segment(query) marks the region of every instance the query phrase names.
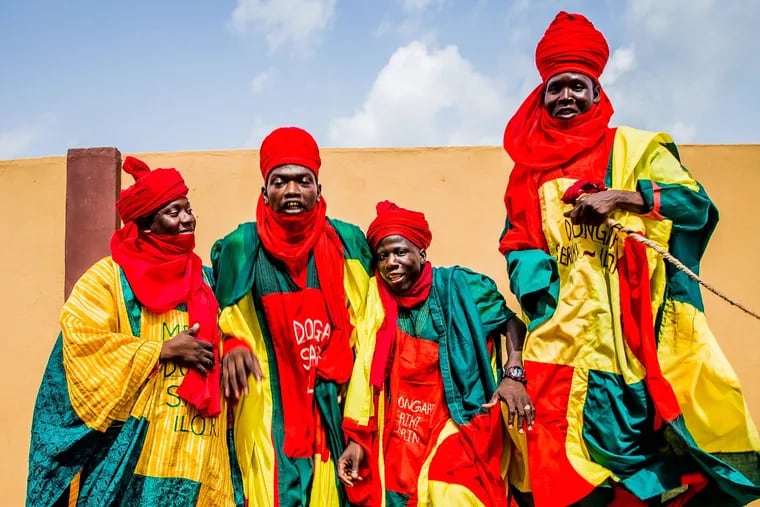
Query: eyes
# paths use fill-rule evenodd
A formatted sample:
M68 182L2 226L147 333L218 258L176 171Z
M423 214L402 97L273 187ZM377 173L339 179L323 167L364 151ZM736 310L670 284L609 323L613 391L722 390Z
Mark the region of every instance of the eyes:
M280 177L274 177L270 183L270 186L279 189L284 187L291 181ZM291 180L302 186L310 186L314 184L313 178L310 176L305 176L293 180Z
M174 218L179 217L179 216L183 210L179 209L173 208L164 213L167 216ZM192 208L188 207L184 208L184 212L189 215L193 216Z
M554 95L559 94L566 87L570 88L574 92L582 92L588 89L585 83L578 81L565 85L555 84L551 85L547 88L547 92Z
M400 248L391 252L378 252L377 257L379 261L387 260L389 256L393 253L397 257L404 257L409 254L409 250L404 248Z

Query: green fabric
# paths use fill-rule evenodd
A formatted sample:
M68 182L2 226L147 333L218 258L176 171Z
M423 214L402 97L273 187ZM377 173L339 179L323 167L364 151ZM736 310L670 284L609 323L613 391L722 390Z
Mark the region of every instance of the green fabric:
M109 448L116 435L115 430L102 433L91 429L82 422L71 405L68 393L62 353L62 336L59 334L47 365L35 404L31 433L26 506L35 506L52 505L68 487L74 477L88 461L94 461Z
M589 374L583 414L583 438L592 460L610 470L619 478L622 485L640 498L655 499L667 492L681 486L681 476L699 471L709 478L710 483L700 497L717 503L700 503L704 505L739 506L754 500L760 493L760 489L739 471L719 458L701 450L687 430L682 416L658 431L654 431L654 411L644 382L628 385L620 375L592 370ZM742 458L736 457L732 462L745 466L749 474L758 474L758 457L756 453L742 453Z
M184 507L195 504L200 490L200 484L191 480L179 478L158 478L135 475L130 482L128 488L120 505L125 506L134 506L159 505L163 507Z
M256 224L252 222L239 224L236 230L214 243L210 255L213 268L214 277L217 282L215 293L221 309L232 305L249 292L253 284L254 262L259 252L260 244L256 230Z
M409 499L409 495L404 494L386 489L385 494L386 507L406 507Z
M560 287L560 282L556 259L540 249L513 251L506 255L511 290L518 300L523 311L530 321L528 328L529 332L551 318L556 310Z
M234 304L250 291L254 283L254 267L256 258L261 250L261 242L257 233L257 225L253 222L239 224L236 230L219 240L212 246L211 255L214 278L217 284L215 290L221 309ZM369 276L372 256L363 233L358 227L339 220L328 218L328 223L335 229L343 244L345 258L359 260Z
M497 387L487 348L487 339L490 334L505 330L506 322L515 315L507 308L503 297L498 291L494 282L489 278L465 268L456 266L449 268L434 268L430 304L432 319L440 338L439 357L446 399L452 419L459 425L465 424L482 411L481 405L487 401Z
M337 458L340 457L345 449L345 441L342 429L342 412L337 400L338 396L338 387L335 382L325 381L317 379L314 391L314 397L323 420L324 424L328 448L332 457L337 465ZM348 500L343 486L337 476L337 468L336 470L336 486L338 493L340 507L346 507L348 504Z

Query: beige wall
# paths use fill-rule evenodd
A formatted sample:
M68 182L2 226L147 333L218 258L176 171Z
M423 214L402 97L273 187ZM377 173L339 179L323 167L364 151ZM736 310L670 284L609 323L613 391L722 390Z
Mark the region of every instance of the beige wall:
M4 396L6 408L0 415L0 488L9 506L23 503L31 416L37 388L57 330L56 320L63 299L65 203L65 157L0 162L0 235L6 243L0 251L0 267L4 290L0 295L1 318L6 330L0 338L5 355ZM358 224L364 229L373 217L375 202L385 198L426 213L435 237L428 255L435 265L463 264L494 277L512 305L503 261L496 249L498 236L503 226L503 191L511 164L502 149L494 147L459 148L324 150L321 180L330 215ZM760 182L760 146L685 146L681 152L686 166L701 180L721 211L722 220L703 264L703 276L726 293L760 311L760 293L754 288L760 279L760 227L753 214ZM137 154L153 167L178 167L191 187L190 197L198 219L198 250L207 262L211 243L241 221L253 219L261 181L256 151ZM760 415L760 355L754 351L760 337L760 323L709 294L704 295L711 326L743 383L751 412Z

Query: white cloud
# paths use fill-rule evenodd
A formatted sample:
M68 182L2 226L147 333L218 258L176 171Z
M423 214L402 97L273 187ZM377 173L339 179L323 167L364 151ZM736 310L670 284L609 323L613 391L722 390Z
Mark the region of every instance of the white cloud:
M758 141L757 135L746 131L748 125L757 120L746 119L746 107L741 97L746 84L760 79L760 66L747 64L756 60L755 49L760 43L760 34L755 25L760 13L760 2L718 2L714 0L627 0L623 13L607 31L614 30L621 47L615 50L602 81L616 108L615 123L632 125L652 130L659 130L669 127L676 142L724 142L732 140ZM734 129L740 124L745 125L744 132L738 136Z
M246 32L251 25L258 31L264 32L270 49L275 50L286 44L291 44L299 48L307 48L317 40L323 31L327 29L333 17L337 0L237 0L237 5L232 14L231 23L234 29L241 33Z
M618 78L634 68L635 60L635 51L633 47L627 48L618 48L612 53L601 80L603 86L612 86L618 79Z
M277 126L267 123L260 117L253 117L253 126L252 126L248 137L243 147L246 148L259 148L264 138L273 130L278 127Z
M497 144L503 127L505 111L509 111L504 98L486 76L475 71L470 63L462 57L456 45L437 50L429 50L425 43L414 41L396 50L377 77L362 107L351 116L332 119L329 125L329 139L333 145L348 146L395 146L457 144Z
M680 121L676 121L668 131L675 140L680 143L689 143L693 141L695 137L696 133L696 129L695 125L691 124L687 124Z
M251 81L250 88L251 92L258 95L262 93L266 90L270 88L272 84L276 77L276 72L273 70L269 70L258 73Z

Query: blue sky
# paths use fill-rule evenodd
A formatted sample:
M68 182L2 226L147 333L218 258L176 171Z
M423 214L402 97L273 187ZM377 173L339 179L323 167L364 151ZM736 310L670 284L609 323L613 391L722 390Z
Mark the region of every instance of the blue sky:
M126 3L97 0L1 0L0 5L0 159L63 155L72 147L115 146L124 152L257 148L266 132L281 125L299 125L311 131L323 147L499 145L506 121L539 80L533 59L536 44L558 9L585 13L607 37L613 54L601 80L617 111L612 123L670 132L679 143L760 143L760 59L756 53L760 43L760 2L753 0L281 0L132 0Z

